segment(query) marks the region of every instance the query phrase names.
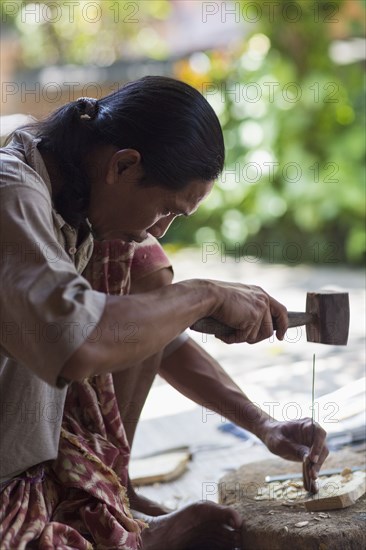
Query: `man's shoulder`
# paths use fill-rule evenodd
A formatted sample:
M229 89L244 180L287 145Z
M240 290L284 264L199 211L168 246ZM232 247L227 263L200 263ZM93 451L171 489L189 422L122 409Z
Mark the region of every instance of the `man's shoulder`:
M47 184L43 178L30 163L29 158L29 152L17 133L16 133L11 141L7 146L0 148L0 190L3 191L14 189L16 186L21 191L22 187L40 192L46 198L50 200L50 194ZM30 144L27 145L29 150Z
M0 148L0 171L2 172L4 168L9 163L21 165L22 163L26 164L26 159L25 152L20 143L17 141L15 135L13 138L7 145Z

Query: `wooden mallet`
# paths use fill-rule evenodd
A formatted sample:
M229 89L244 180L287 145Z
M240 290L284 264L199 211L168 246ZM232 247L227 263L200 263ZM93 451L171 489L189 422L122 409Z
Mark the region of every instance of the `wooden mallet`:
M306 312L288 312L288 328L306 325L306 329L307 341L333 345L346 345L348 340L350 311L349 310L349 294L345 292L321 291L323 292L308 292L306 302ZM231 335L234 331L234 329L211 317L207 317L199 320L190 327L193 330L204 333L213 334L219 337ZM276 329L276 323L273 319L273 328Z

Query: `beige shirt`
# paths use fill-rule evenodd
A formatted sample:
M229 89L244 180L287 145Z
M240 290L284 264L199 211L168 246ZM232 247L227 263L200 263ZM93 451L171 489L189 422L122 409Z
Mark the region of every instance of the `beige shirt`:
M91 289L89 284L81 275L92 254L93 241L90 235L76 248L77 233L53 208L51 197L51 184L41 156L37 148L38 140L25 131L18 131L12 141L6 148L0 149L0 380L0 482L15 476L37 463L56 458L66 390L56 388L56 380L65 362L82 344L98 323L105 307L106 296Z

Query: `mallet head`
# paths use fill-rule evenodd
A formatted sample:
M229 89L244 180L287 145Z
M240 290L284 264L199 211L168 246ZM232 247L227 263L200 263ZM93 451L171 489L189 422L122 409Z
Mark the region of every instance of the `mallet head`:
M311 292L307 293L306 308L306 313L311 314L313 318L311 322L306 324L307 341L333 345L346 345L348 340L350 314L348 293L344 292L320 291L322 292Z

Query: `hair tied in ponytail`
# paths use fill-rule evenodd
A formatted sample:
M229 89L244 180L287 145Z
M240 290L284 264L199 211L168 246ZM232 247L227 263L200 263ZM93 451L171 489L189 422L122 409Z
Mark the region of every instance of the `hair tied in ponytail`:
M81 97L76 100L77 108L80 114L80 119L93 120L97 116L99 108L97 99L88 97Z
M142 167L144 172L141 185L156 185L174 192L182 190L192 181L210 182L218 177L224 167L225 149L221 125L212 107L200 92L186 83L164 76L146 76L138 80L127 83L110 94L99 99L83 96L60 107L43 120L25 127L40 140L38 147L41 152L50 153L57 160L60 176L64 184L55 197L55 208L70 226L77 228L87 218L91 191L90 170L80 159L87 159L97 149L106 146L122 149L136 149L143 159Z

